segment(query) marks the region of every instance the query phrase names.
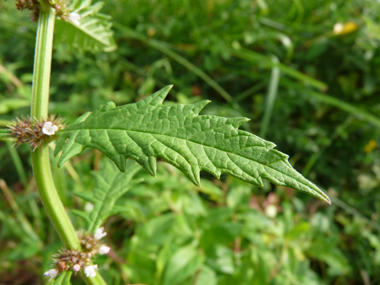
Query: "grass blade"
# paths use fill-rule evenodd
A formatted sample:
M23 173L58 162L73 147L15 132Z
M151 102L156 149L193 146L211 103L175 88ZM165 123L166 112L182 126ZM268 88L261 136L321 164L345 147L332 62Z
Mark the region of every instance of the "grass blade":
M231 52L233 56L240 58L244 60L256 63L258 62L262 62L266 68L270 68L277 67L285 74L304 82L320 90L320 91L324 91L328 89L327 84L310 77L298 71L283 64L279 63L275 63L268 57L259 53L249 50L243 49L239 50L235 50L231 49Z
M380 117L378 117L372 114L365 110L359 108L349 103L343 101L332 96L333 95L323 94L318 92L312 91L308 93L313 97L318 99L330 105L337 107L354 115L361 117L365 120L376 125L378 127L380 127Z
M263 119L261 125L260 132L260 136L261 138L265 138L268 128L271 117L274 102L276 98L278 87L279 80L280 76L280 71L277 65L279 61L277 57L273 56L272 59L274 66L272 69L270 82L266 99L266 103L265 108Z
M17 173L24 188L25 189L26 189L28 184L27 177L27 176L24 169L19 155L16 149L13 147L11 142L7 141L6 143L13 162L15 166L16 170Z

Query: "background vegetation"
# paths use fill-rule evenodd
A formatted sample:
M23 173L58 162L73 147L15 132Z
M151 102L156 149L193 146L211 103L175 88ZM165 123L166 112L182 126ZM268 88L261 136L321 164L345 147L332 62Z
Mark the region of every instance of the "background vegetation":
M142 170L135 175L144 181L132 188L117 204L129 210L106 221L107 242L113 248L110 256L99 259L101 273L109 284L265 284L378 284L380 259L379 217L380 209L380 162L379 158L380 112L379 82L380 48L379 3L369 0L312 1L308 0L176 0L107 1L102 11L113 16L115 40L119 49L108 53L90 53L71 48L57 37L53 55L50 110L71 122L78 116L110 100L123 104L136 101L169 84L175 84L168 99L174 102L186 103L209 99L213 101L203 112L226 116L244 116L252 119L243 128L276 143L279 150L290 155L290 161L299 171L326 191L333 201L330 207L315 199L271 184L258 188L226 176L220 182L204 172L201 188L195 187L179 171L164 163L160 163L157 177L153 178ZM0 284L41 284L43 272L49 268L51 256L61 245L39 201L32 176L29 147L23 145L16 150L9 144L0 142ZM29 113L30 91L36 26L27 13L15 10L15 0L0 3L0 124L4 126L15 117ZM72 209L91 211L91 205L75 193L90 192L96 187L90 171L103 169L107 163L98 152L89 151L54 172L62 199L77 229L84 228L84 222ZM73 278L73 284L81 284L80 279Z

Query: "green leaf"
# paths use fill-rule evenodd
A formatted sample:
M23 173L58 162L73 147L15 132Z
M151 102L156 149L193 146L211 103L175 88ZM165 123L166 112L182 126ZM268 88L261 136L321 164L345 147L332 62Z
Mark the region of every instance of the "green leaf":
M57 143L56 154L62 149L62 154L58 162L59 166L88 147L98 149L112 159L121 171L126 171L126 158L132 158L142 165L151 175L156 176L156 158L162 158L179 169L196 185L200 185L200 171L204 170L219 178L222 173L229 174L242 180L262 187L262 177L277 185L289 187L309 194L329 203L329 198L315 185L306 179L293 168L288 161L288 156L274 149L276 145L237 128L249 119L245 118L228 118L206 115L197 115L210 101L202 101L192 104L161 105L172 86L168 86L139 102L118 107L112 102L105 104L92 113L85 114L74 123L58 133L62 136Z
M162 285L170 285L179 284L186 279L194 274L203 264L204 260L204 256L199 253L193 245L189 245L179 249L171 258L167 264L165 272L163 276L163 280Z
M57 21L55 29L56 33L56 38L58 42L63 42L67 44L69 49L78 49L82 51L88 50L94 52L99 51L103 51L107 52L115 50L117 47L113 38L113 33L111 29L112 24L110 23L111 17L97 12L104 6L104 2L98 2L92 5L91 4L92 1L86 0L78 0L73 2L70 6L73 10L71 14L75 13L80 15L78 22L69 20L67 21Z
M72 212L86 220L88 224L88 230L93 233L103 222L106 219L111 216L128 210L115 205L116 200L128 191L133 186L142 181L143 180L133 180L134 175L142 168L134 161L128 161L126 165L127 172L125 173L119 172L113 163L108 160L104 160L101 165L101 171L92 173L96 182L96 187L92 193L80 192L74 193L78 196L94 204L94 209L89 213L77 210L73 210Z
M0 140L15 141L13 140L15 139L10 136L11 135L11 131L8 129L0 129Z
M219 272L222 272L226 274L234 274L236 269L236 265L234 263L234 255L233 250L228 247L220 245L220 244L214 242L214 246L207 252L207 264L213 268L215 270Z
M72 212L72 213L82 218L89 224L93 223L92 222L89 217L89 213L84 212L84 211L74 209L70 211Z
M14 261L21 260L29 259L41 253L41 248L39 244L34 242L35 243L28 243L21 243L19 244L7 254L7 260L14 262Z
M210 285L216 285L217 283L217 275L214 270L207 266L207 265L203 265L205 266L202 266L199 276L196 282L196 285L201 285L205 284Z
M10 112L14 110L17 110L24 107L29 107L30 105L30 100L23 99L17 98L18 99L13 98L11 99L5 99L1 100L0 109L0 114L5 114Z

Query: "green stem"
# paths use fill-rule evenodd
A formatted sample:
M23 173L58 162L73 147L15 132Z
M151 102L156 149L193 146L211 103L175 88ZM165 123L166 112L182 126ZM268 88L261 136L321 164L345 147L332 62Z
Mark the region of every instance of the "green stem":
M33 170L39 194L46 211L60 238L66 248L75 249L79 249L80 245L74 228L68 216L60 199L54 183L49 157L49 150L48 146L44 145L35 151L32 155Z
M59 197L54 181L50 163L50 155L49 148L46 144L32 152L32 161L34 174L39 194L46 211L60 238L66 248L75 249L80 249L80 244L74 228ZM48 114L49 91L51 67L53 39L55 16L55 11L50 8L46 10L41 9L38 24L36 42L32 93L31 116L40 121L47 118ZM87 285L102 285L106 284L99 274L94 278L87 278L82 275L82 276Z
M37 31L35 52L32 91L31 115L39 120L46 119L48 115L49 91L51 66L53 39L55 16L55 12L52 8L45 12L40 12Z

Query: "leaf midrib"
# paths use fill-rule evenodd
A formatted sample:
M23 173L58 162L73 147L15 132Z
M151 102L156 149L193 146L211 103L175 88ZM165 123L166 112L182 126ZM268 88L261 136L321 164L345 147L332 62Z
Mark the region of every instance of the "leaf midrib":
M220 151L238 156L247 159L256 163L263 166L264 168L267 167L274 170L283 175L294 180L307 187L312 189L317 192L320 196L324 197L324 196L310 186L299 180L293 177L270 166L270 164L266 165L263 164L253 159L231 152L215 147L208 145L201 144L197 142L192 141L177 137L173 136L155 133L140 131L142 130L129 130L114 128L110 129L100 128L92 128L80 129L72 128L69 130L61 130L60 132L82 131L87 130L105 131L108 132L109 130L113 130L127 132L132 132L141 133L159 136L163 136L191 142L198 145L211 148L216 149ZM267 147L265 146L254 146L257 147ZM241 136L245 136L249 137L248 135L243 135ZM271 149L267 150L270 151ZM245 148L240 149L241 150Z

